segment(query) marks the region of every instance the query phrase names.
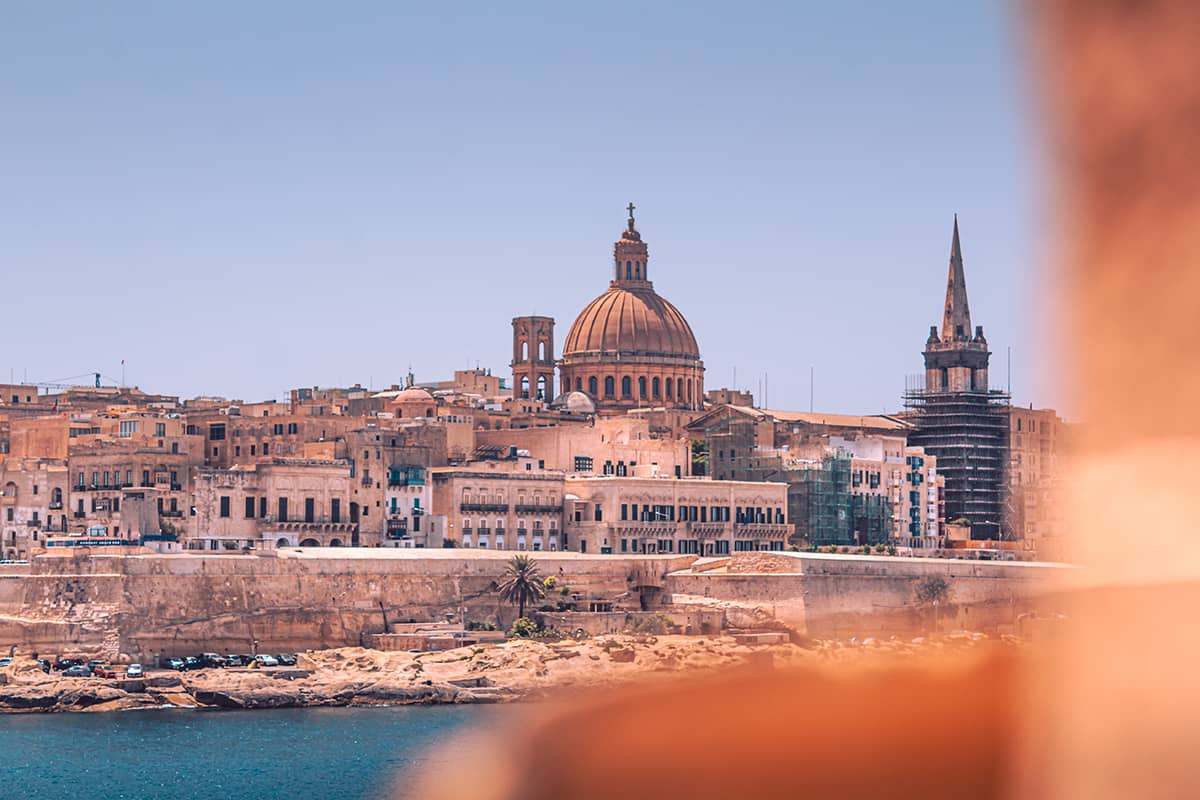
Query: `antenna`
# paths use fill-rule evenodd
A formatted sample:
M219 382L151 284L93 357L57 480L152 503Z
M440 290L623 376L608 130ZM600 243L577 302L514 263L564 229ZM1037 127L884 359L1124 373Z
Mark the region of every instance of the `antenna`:
M1012 375L1011 371L1012 361L1011 344L1007 348L1007 390L1010 397L1010 401L1011 403L1012 387Z
M814 404L815 388L814 384L815 376L815 367L810 365L810 413L814 412Z

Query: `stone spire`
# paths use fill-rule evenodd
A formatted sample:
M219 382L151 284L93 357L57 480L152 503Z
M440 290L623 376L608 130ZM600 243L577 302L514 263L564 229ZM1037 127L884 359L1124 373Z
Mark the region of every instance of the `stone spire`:
M941 331L942 342L947 343L955 341L971 341L972 331L957 218L955 213L947 283L943 321Z

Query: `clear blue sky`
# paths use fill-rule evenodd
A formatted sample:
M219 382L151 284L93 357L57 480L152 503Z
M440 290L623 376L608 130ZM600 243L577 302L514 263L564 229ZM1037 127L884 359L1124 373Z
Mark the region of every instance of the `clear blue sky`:
M607 287L611 249L633 200L657 289L687 315L699 339L710 387L738 383L753 390L769 371L772 407L807 408L810 364L815 367L817 408L855 413L895 409L931 324L939 323L953 213L959 213L972 312L993 346L993 373L1003 385L1006 347L1013 346L1015 400L1051 406L1057 399L1039 365L1035 271L1043 248L1032 112L1018 39L1006 7L998 3L306 3L24 3L7 3L0 24L0 250L7 334L0 365L38 382L97 370L118 378L124 357L130 382L154 391L265 399L297 386L398 383L410 364L421 381L476 363L507 372L512 315L533 312L557 317L560 343L578 310Z

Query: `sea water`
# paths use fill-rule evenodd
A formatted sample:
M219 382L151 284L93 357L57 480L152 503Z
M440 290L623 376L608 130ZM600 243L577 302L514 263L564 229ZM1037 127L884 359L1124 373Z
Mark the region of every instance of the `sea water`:
M331 708L236 711L206 711L171 709L100 713L0 715L0 796L40 799L83 798L90 800L216 800L315 798L322 800L375 800L417 769L452 761L443 748L458 730L483 723L504 708L472 706L413 706L382 708Z

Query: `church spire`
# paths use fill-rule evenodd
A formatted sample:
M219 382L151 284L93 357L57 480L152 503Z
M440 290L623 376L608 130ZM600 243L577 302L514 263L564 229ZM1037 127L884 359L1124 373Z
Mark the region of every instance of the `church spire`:
M941 334L942 341L948 343L954 341L970 341L972 332L957 218L955 213L950 256L944 312Z

